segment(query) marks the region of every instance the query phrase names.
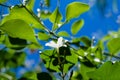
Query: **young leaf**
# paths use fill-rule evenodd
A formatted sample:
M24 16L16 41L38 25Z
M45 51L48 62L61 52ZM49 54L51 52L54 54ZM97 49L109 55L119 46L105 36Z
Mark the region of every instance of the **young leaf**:
M25 21L18 19L11 19L13 20L9 20L5 22L5 23L0 26L0 30L1 29L4 31L10 36L14 38L18 38L23 39L36 43L38 43L35 37L34 33L32 29Z
M112 64L112 62L107 62L105 63L98 69L94 71L90 72L87 73L87 74L90 78L92 80L120 80L120 76L119 71L120 73L120 69L119 65L120 67L120 62L115 62L117 63Z
M49 18L49 19L54 25L53 26L53 30L57 29L58 27L58 25L56 24L60 23L60 22L62 18L62 16L59 11L58 7L57 7L54 12L53 12Z
M69 34L65 31L61 31L57 33L59 35L57 36L69 37Z
M53 23L59 23L62 18L62 16L59 11L58 7L57 7L54 12L53 12L49 18L49 20Z
M68 21L72 19L73 18L75 18L79 16L85 12L89 10L89 5L85 4L86 3L77 2L73 2L69 4L68 5L66 9L66 21Z
M24 7L20 6L15 6L10 10L10 14L5 17L3 18L5 19L3 19L1 24L3 24L7 21L13 19L19 19L23 20L28 24L35 28L40 29L44 29L44 26L40 24L41 23L37 21L35 17L34 19L33 15L32 17L33 13L29 13Z
M51 37L47 34L39 32L38 34L38 38L41 40L47 40Z
M79 20L74 23L73 24L71 28L71 31L73 35L77 34L79 30L83 27L84 23L84 22L83 18L82 20Z
M113 54L117 53L120 49L120 44L119 46L120 40L120 38L114 38L108 42L107 45L108 48L111 54Z

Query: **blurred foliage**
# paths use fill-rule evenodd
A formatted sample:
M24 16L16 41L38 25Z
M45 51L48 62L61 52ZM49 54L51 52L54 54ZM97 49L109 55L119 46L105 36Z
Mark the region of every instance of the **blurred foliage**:
M82 36L76 37L73 35L75 35L80 31L84 24L84 20L83 19L75 20L72 24L72 25L69 29L71 30L71 34L64 30L64 31L60 30L64 25L69 24L72 19L77 18L81 15L89 10L90 8L88 4L79 2L75 2L69 3L66 7L66 16L64 17L61 13L59 9L59 8L58 4L56 8L52 13L49 11L45 12L44 10L40 11L38 8L38 15L35 14L33 10L34 6L35 0L24 0L18 4L13 6L8 6L4 3L8 1L6 0L1 0L0 2L0 6L7 7L8 7L9 11L9 14L3 17L3 18L0 22L0 45L3 47L0 47L0 80L17 80L15 79L22 80L55 80L59 77L64 80L65 80L67 76L67 80L119 80L120 78L119 79L120 74L119 73L120 69L119 68L120 64L119 59L120 59L119 55L120 47L119 42L120 44L120 31L112 32L105 36L94 45L94 38L92 39L86 36ZM34 69L34 70L24 72L20 77L17 77L15 72L11 70L20 67L26 67L25 61L27 56L26 57L26 53L25 49L29 49L32 52L36 50L41 50L40 55L39 55L42 61L38 66L42 69L41 63L45 66L48 71L49 72L42 72L39 68L39 70ZM52 30L45 26L44 21L44 20L48 19L52 24ZM98 6L102 6L101 9L105 8L105 3L102 3L103 0L98 0ZM50 0L43 0L43 4L48 7L50 6ZM56 73L58 77L57 77L52 73ZM62 21L62 18L65 18L65 21ZM50 47L48 50L46 46ZM74 36L75 37L71 37L71 35ZM45 44L40 44L43 42ZM118 61L115 62L114 59ZM74 69L73 68L77 67L78 68ZM39 7L43 7L42 5Z

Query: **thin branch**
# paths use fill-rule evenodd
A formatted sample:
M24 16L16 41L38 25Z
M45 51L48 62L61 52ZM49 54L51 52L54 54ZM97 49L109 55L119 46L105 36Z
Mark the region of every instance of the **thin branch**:
M7 8L11 8L12 7L4 4L1 4L0 2L0 6L7 7Z
M104 55L116 58L116 59L120 59L120 57L118 56L112 55L108 53L104 52Z

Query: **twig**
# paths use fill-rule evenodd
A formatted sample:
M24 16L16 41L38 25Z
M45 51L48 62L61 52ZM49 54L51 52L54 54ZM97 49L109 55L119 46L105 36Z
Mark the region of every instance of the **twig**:
M0 3L0 5L4 7L11 8L11 6L5 5Z
M104 52L104 55L113 57L117 59L120 59L120 57L118 56L112 55L108 53Z

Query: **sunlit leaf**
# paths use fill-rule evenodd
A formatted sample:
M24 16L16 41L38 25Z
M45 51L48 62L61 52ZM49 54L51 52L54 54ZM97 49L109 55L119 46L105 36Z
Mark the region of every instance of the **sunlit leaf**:
M73 2L69 4L68 5L66 9L66 21L68 21L73 18L75 18L79 16L85 12L89 10L89 5L85 4L86 3L77 2Z
M41 11L40 18L44 20L44 19L48 19L50 17L51 13L49 10L47 13L45 11Z
M19 79L17 80L39 80L37 78L37 74L34 72L27 72Z
M32 10L34 6L35 0L29 0L26 6L28 9Z
M112 62L108 62L104 63L101 67L94 71L87 73L90 78L90 79L95 80L120 80L120 76L119 71L120 73L120 69L119 65L120 67L120 62L115 62L117 63L112 64Z
M120 47L119 42L120 44L120 38L114 38L110 40L107 44L107 46L111 54L113 54L117 53L120 49Z
M40 23L34 16L33 18L33 13L32 13L25 9L27 8L20 6L15 6L10 10L10 14L5 17L3 18L5 19L3 19L1 24L3 24L7 21L13 19L20 19L25 21L26 22L32 27L39 29L44 29L44 26L41 25L41 21Z
M57 36L69 37L69 34L65 31L61 31L57 33L59 35Z
M62 18L62 16L59 11L58 7L57 7L54 12L53 12L49 18L49 19L53 24L53 30L57 29L58 27L58 22L59 24Z
M0 0L0 3L3 3L7 1L8 0Z
M82 28L84 24L84 20L79 20L74 23L73 24L71 28L72 35L73 33L74 35L78 33L78 31Z
M32 42L37 43L37 41L35 37L33 29L24 21L19 19L12 19L14 20L9 20L5 22L5 23L0 26L0 30L1 29L4 31L10 36L14 38L18 38L27 40Z
M49 35L45 33L39 32L38 35L38 39L43 40L47 40L51 37Z

